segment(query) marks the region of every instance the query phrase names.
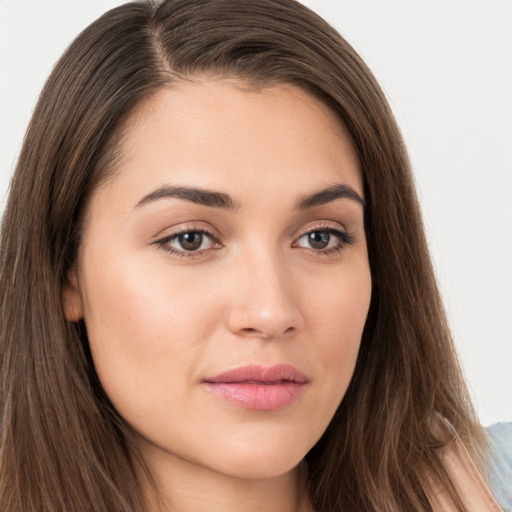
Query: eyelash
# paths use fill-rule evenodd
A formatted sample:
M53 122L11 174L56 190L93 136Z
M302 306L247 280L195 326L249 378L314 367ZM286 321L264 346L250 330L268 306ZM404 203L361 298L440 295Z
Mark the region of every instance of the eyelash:
M205 252L211 250L211 248L199 250L176 249L168 245L173 241L177 240L181 236L188 234L195 234L208 237L213 243L219 245L215 249L223 247L221 243L215 235L210 231L200 228L194 228L188 226L160 239L155 241L154 244L160 247L167 252L175 256L186 258L194 258L202 256ZM355 235L330 226L319 226L308 230L299 236L292 245L293 248L303 238L314 233L326 233L334 236L338 239L339 243L336 247L332 247L325 249L317 249L307 248L305 249L317 255L327 256L334 255L344 250L346 247L355 243Z

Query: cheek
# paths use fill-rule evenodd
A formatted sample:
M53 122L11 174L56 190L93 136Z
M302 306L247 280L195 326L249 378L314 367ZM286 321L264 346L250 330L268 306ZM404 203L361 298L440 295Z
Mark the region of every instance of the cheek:
M317 334L314 348L315 354L311 356L320 362L317 373L323 380L326 409L332 408L332 415L343 397L353 375L369 307L371 295L371 280L369 268L365 266L348 273L334 285L330 286L326 293L318 294L312 297L308 306L310 322ZM330 400L332 405L327 405Z
M335 351L342 350L345 345L351 346L359 344L368 312L371 296L372 285L370 272L367 264L362 264L351 266L339 271L339 277L333 275L323 281L324 286L320 288L309 284L310 293L308 302L305 308L308 312L308 319L315 329L322 330L325 348ZM346 343L341 342L343 339Z
M168 280L163 269L131 262L120 258L111 263L105 258L97 262L90 258L90 263L83 277L87 292L84 296L84 318L86 323L90 347L96 370L105 391L116 407L123 409L122 401L129 395L135 404L149 403L153 398L157 400L167 395L171 385L179 394L189 380L194 368L194 363L200 357L204 344L215 324L216 314L212 304L206 309L204 293L199 287L192 287L175 276Z

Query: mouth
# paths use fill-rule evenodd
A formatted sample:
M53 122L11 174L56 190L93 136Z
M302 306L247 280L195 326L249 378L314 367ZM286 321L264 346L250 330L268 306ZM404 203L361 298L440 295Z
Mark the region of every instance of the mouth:
M307 376L292 366L283 364L270 367L265 367L253 365L234 369L213 377L204 379L202 383L213 395L246 409L261 411L275 411L289 406L299 398L308 382Z

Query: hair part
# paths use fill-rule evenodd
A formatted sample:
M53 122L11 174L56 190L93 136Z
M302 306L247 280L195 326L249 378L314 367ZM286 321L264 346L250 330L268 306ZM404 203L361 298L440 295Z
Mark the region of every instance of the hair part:
M294 0L165 0L160 3L132 2L111 10L83 31L63 55L46 83L30 123L16 169L2 226L0 283L1 399L0 509L5 512L24 510L71 512L95 510L143 512L145 499L138 484L144 467L131 442L131 430L109 402L96 376L83 323L71 324L64 318L61 289L77 256L88 202L95 190L116 170L124 131L139 106L162 88L197 77L234 78L259 89L281 83L298 86L328 106L346 129L360 161L365 189L365 224L373 286L370 309L353 380L328 430L308 455L310 495L316 511L324 512L348 509L373 511L430 510L424 486L426 472L446 483L460 511L462 505L436 452L446 441L433 429L440 416L448 421L475 456L483 446L483 433L478 426L456 357L431 264L406 151L387 101L368 68L344 39L321 18Z

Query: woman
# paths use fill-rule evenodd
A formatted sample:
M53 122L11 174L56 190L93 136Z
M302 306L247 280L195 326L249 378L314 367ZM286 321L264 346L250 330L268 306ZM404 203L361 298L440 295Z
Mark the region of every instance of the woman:
M405 150L384 96L363 62L333 28L292 0L171 0L160 4L132 3L110 11L82 33L60 60L44 89L30 125L12 185L2 229L2 443L0 509L9 510L178 510L310 511L375 510L500 510L484 480L502 478L507 466L490 465L488 440L475 418L454 353L430 263Z

